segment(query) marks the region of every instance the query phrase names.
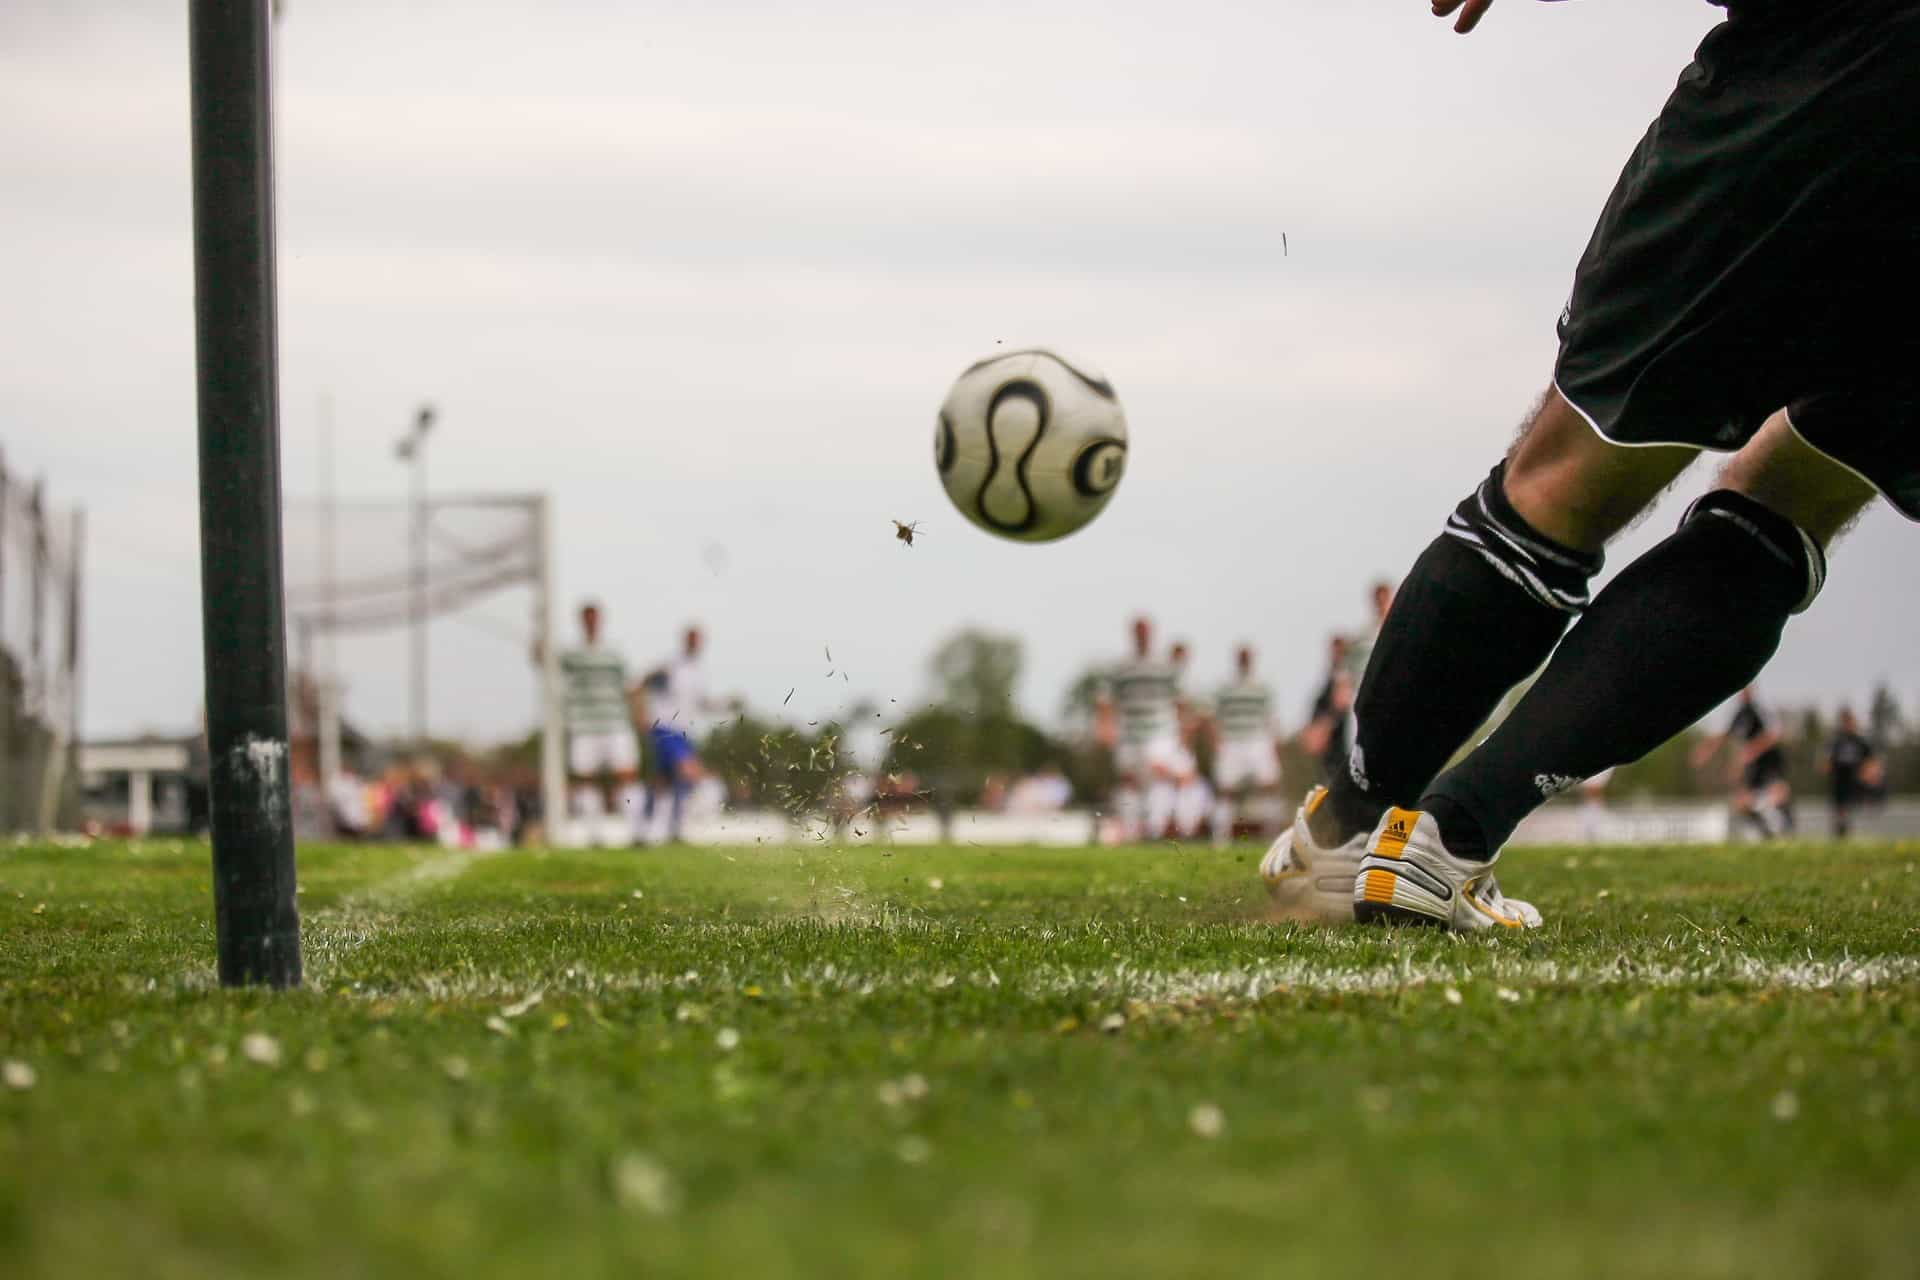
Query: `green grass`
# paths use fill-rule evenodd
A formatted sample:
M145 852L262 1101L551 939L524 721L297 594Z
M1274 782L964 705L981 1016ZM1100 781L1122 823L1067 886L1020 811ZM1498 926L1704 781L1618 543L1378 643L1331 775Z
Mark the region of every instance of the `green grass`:
M1517 852L1502 880L1547 912L1548 928L1529 936L1463 939L1411 931L1311 930L1265 922L1252 851L761 850L509 855L476 860L422 850L309 848L300 852L308 988L283 996L216 990L204 846L0 849L0 1057L32 1069L30 1089L0 1087L0 1275L29 1276L1115 1275L1913 1276L1920 1245L1920 846Z

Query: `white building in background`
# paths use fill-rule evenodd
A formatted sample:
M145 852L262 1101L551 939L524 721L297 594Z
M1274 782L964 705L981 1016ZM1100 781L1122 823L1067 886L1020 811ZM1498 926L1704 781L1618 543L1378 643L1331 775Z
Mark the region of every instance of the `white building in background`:
M149 736L137 739L83 743L77 751L81 783L83 821L105 833L141 836L156 832L175 833L188 831L196 825L197 807L193 801L195 787L205 788L204 778L196 778L195 757L198 739Z

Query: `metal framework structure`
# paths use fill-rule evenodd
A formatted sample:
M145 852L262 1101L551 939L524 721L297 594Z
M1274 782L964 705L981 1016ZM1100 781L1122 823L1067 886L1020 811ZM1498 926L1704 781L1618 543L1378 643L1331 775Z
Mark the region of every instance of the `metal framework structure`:
M541 800L545 815L566 813L557 652L552 630L553 563L550 498L542 494L465 494L398 500L287 500L284 514L287 608L296 636L319 638L410 629L416 690L425 687L425 652L420 640L429 619L454 614L501 591L523 587L531 590L530 623L521 638L536 664L536 704L541 733ZM340 703L337 673L329 666L314 672L320 683L320 762L323 785L330 787L340 768L337 744ZM411 737L418 743L425 717L423 708L413 708Z
M11 473L0 456L0 832L47 832L75 818L72 805L77 789L72 757L79 736L81 617L84 515L78 508L63 516L49 506L42 483L29 484Z

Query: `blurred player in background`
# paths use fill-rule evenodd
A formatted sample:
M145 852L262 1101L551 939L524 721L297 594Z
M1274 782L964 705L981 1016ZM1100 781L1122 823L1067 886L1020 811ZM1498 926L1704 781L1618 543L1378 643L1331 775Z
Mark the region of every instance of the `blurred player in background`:
M1346 648L1344 660L1347 672L1356 691L1365 672L1375 644L1383 629L1395 595L1395 587L1391 581L1380 579L1372 583L1368 589L1370 617L1365 627L1351 638Z
M1582 810L1581 823L1583 840L1589 844L1598 843L1606 832L1608 811L1607 804L1607 792L1615 772L1614 766L1583 781L1580 786Z
M1841 707L1836 729L1818 766L1828 779L1832 829L1834 837L1843 839L1850 835L1855 806L1877 794L1883 772L1879 758L1871 742L1860 733L1858 720L1850 707Z
M1143 615L1132 622L1132 655L1110 672L1096 709L1112 747L1117 778L1114 802L1124 840L1155 839L1164 834L1172 820L1181 747L1179 731L1176 672L1172 664L1153 657L1153 622Z
M641 843L646 833L645 796L639 781L640 759L624 659L601 644L602 613L597 603L587 602L579 610L582 645L560 655L570 794L574 816L583 820L590 830L605 811L602 776L609 778L615 791L615 804L628 818L632 842Z
M647 835L655 843L681 841L688 797L705 775L693 741L706 714L726 708L709 700L702 658L704 636L698 625L689 625L684 632L681 652L648 675L644 683L647 699L647 724L654 760L654 784L647 793L647 809L653 821ZM667 803L661 803L663 789Z
M1173 811L1170 830L1176 838L1191 839L1197 836L1208 817L1212 804L1212 791L1201 767L1200 755L1206 719L1206 708L1187 693L1187 680L1191 659L1191 647L1186 641L1177 641L1169 648L1169 662L1174 672L1176 716L1179 748L1175 766ZM1156 831L1155 837L1166 833Z
M1735 814L1751 823L1763 840L1792 833L1794 825L1791 788L1778 718L1761 706L1751 685L1740 692L1740 704L1726 731L1703 740L1693 751L1694 767L1703 769L1727 743L1739 742L1731 764L1733 791L1732 804Z
M1212 825L1215 844L1226 844L1241 823L1251 824L1256 831L1265 831L1277 819L1281 769L1272 689L1254 676L1254 654L1250 647L1242 645L1235 652L1235 677L1215 694L1212 719L1215 742L1213 773L1217 801Z
M1330 636L1327 675L1310 709L1308 721L1298 734L1301 747L1318 760L1321 783L1346 768L1350 747L1350 715L1354 700L1354 681L1349 662L1350 641L1344 634Z

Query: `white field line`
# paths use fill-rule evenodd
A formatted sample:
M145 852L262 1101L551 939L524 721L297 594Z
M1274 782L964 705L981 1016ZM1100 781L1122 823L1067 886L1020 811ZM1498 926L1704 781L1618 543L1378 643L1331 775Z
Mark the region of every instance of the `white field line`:
M424 974L407 983L354 984L342 993L354 997L442 1002L516 1002L538 991L547 996L675 993L694 999L734 996L750 983L771 991L796 988L856 999L879 994L967 989L993 990L997 999L1024 1001L1251 1002L1286 992L1378 994L1423 987L1492 984L1514 990L1575 987L1626 989L1865 990L1920 981L1920 956L1903 955L1857 960L1768 960L1741 953L1723 953L1685 962L1640 963L1626 959L1590 964L1492 956L1454 962L1396 962L1358 968L1306 961L1280 961L1255 967L1216 970L1139 968L1123 964L1096 968L1050 966L1024 973L960 972L918 968L854 970L827 963L770 974L765 970L737 971L727 966L677 974L648 971L606 972L579 966L537 973L465 972Z
M309 980L325 980L335 967L378 934L392 927L404 928L397 909L420 891L455 880L477 863L497 855L497 851L447 851L428 857L341 900L338 905L316 912L303 920L303 947Z

